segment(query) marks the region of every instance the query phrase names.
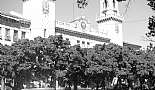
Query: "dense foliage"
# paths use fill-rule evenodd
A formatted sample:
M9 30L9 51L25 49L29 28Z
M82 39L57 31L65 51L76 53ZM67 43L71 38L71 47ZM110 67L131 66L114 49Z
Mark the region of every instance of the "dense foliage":
M77 90L78 86L84 87L84 88L88 87L93 88L97 90L101 88L105 90L110 89L118 90L125 89L137 89L135 90L151 89L153 90L155 88L154 83L155 85L155 48L151 46L146 50L134 50L128 47L123 47L113 44L96 45L92 48L82 48L78 45L70 46L69 41L63 39L61 35L59 36L51 36L48 38L44 38L38 37L33 40L21 40L15 43L10 46L0 44L0 65L1 65L0 69L1 85L2 85L1 89L4 90L5 86L11 87L12 89L17 90L23 88L26 84L28 87L30 83L34 81L44 82L49 85L47 86L55 88L56 84L56 80L58 80L60 86L70 88L74 85L74 90Z
M147 37L154 37L155 35L155 16L151 16L150 18L149 16L149 20L148 27L149 31L150 32L146 33ZM155 10L155 0L147 0L148 2L149 7L150 6L153 11Z

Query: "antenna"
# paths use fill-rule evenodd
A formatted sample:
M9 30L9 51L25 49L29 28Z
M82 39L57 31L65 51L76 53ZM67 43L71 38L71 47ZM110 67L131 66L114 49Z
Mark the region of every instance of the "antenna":
M77 0L77 2L78 8L82 9L82 16L84 11L84 10L88 4L89 0Z
M73 21L75 19L74 10L74 0L73 3Z
M123 18L125 16L128 10L129 6L131 2L131 0L128 0L125 10L124 15L123 13Z

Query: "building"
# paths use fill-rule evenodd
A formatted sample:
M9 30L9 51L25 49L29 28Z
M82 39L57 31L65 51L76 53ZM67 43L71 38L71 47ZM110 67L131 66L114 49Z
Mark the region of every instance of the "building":
M100 15L98 19L97 20L99 32L102 33L102 36L108 38L109 38L112 43L115 43L119 45L123 46L123 41L122 26L123 18L120 16L118 8L118 1L116 0L100 0Z
M31 36L30 38L32 39L38 36L44 37L48 37L50 35L55 35L55 1L57 0L23 0L23 17L31 21Z
M62 35L64 39L69 40L72 46L73 45L79 44L82 46L80 47L88 48L92 47L96 44L100 44L109 43L110 41L110 39L102 37L103 36L99 35L101 34L92 29L91 27L87 20L83 17L79 18L69 23L62 22L60 21L56 21L56 30L55 28L56 32L55 30L56 35Z
M22 39L29 38L30 34L31 30L30 32L30 26L31 22L30 21L23 18L18 17L7 13L4 13L0 12L0 42L3 44L11 45L12 43L18 41L18 39Z
M62 35L64 39L69 40L71 43L71 45L80 44L82 48L83 47L91 47L95 45L96 44L102 44L112 42L122 46L123 45L122 34L122 23L123 21L119 14L118 5L118 4L117 0L100 0L100 15L97 21L98 25L98 30L93 29L90 24L88 20L83 16L79 17L73 21L72 21L68 23L57 20L55 20L55 0L36 0L38 1L32 0L23 0L23 17L25 17L27 19L31 20L31 38L37 37L38 36L47 37L50 35Z
M96 21L98 25L98 30L94 29L93 28L89 23L89 21L84 17L83 16L78 18L73 21L69 23L62 22L58 21L56 21L56 29L55 33L63 35L64 38L71 41L71 45L78 44L80 44L82 48L83 47L91 47L95 45L96 44L102 44L111 42L119 45L123 46L122 26L123 18L119 15L118 4L117 0L100 0L100 15Z
M71 45L80 44L81 47L87 48L92 47L96 44L99 44L110 43L110 42L123 46L123 37L122 28L123 18L120 16L118 8L118 1L116 0L100 0L100 15L99 15L97 20L96 21L98 25L98 29L97 30L93 28L89 22L89 20L83 16L79 17L72 21L68 23L61 21L55 19L55 5L56 0L23 0L23 13L22 17L12 16L14 15L3 14L3 16L10 20L11 20L15 21L8 24L10 25L5 24L3 25L3 21L1 21L1 25L5 26L4 27L5 29L5 33L4 29L0 29L3 31L2 33L8 34L9 33L7 30L9 29L6 27L9 27L11 37L12 37L10 41L11 44L14 40L13 38L19 36L17 37L22 37L20 33L26 32L25 37L26 38L27 36L30 40L38 36L45 37L47 37L51 35L62 35L64 39L71 41ZM1 43L7 44L6 42L7 41ZM16 25L18 22L17 26L13 26L11 25ZM21 39L23 38L18 38ZM129 44L124 44L127 45Z

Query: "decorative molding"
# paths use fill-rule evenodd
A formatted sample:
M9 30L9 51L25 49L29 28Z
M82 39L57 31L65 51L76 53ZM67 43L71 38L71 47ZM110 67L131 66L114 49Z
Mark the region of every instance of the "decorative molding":
M123 20L113 17L107 17L109 18L104 18L96 21L98 22L96 23L100 23L110 21L116 21L122 23L123 21Z
M138 45L125 42L123 42L123 46L126 46L132 48L136 50L140 49L142 46Z
M102 42L104 42L109 43L110 41L110 39L98 36L95 36L90 34L79 32L66 29L58 27L57 26L55 30L57 30L54 32L64 34L77 37L82 38L84 38L97 41Z
M26 20L22 18L8 14L7 14L0 12L0 24L7 26L19 28L30 28L31 22L28 20Z

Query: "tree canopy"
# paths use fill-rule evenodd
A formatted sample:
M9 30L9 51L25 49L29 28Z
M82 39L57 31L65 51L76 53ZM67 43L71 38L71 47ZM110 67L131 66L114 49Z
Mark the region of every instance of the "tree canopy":
M6 85L14 89L20 89L25 87L22 85L28 84L34 81L42 81L46 83L51 87L55 87L56 81L57 79L62 86L70 86L68 87L74 86L74 90L77 90L77 86L86 87L97 88L95 89L104 88L102 89L115 88L113 89L123 88L124 86L132 88L139 88L142 90L143 86L149 85L149 88L154 88L155 78L154 79L155 71L155 59L154 61L155 48L151 46L145 50L135 50L131 48L127 47L123 47L112 43L100 45L96 45L92 48L81 48L79 45L71 46L69 41L62 39L64 38L60 35L56 36L51 36L47 38L38 37L33 40L19 40L18 42L14 43L10 46L0 44L0 72L1 80L3 81L2 86ZM7 80L9 82L3 82Z
M151 38L155 36L155 16L154 15L149 17L148 26L149 31L146 33L146 35L149 41L153 41L154 43L154 39L153 38ZM147 0L148 2L148 6L150 6L150 7L154 12L155 8L155 1L153 0Z

